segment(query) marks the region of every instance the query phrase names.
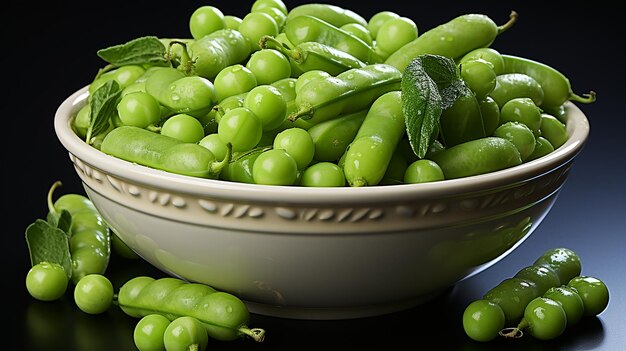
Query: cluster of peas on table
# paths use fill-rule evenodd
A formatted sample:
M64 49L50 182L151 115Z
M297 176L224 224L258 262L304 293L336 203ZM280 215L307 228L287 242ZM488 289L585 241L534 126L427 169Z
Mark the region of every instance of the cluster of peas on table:
M258 342L265 340L265 329L248 327L250 316L246 305L237 296L217 290L205 284L187 282L181 279L168 277L156 279L148 276L139 276L126 281L116 294L113 284L105 274L113 251L123 258L132 259L140 258L108 226L89 198L80 194L65 194L53 202L52 195L61 182L55 182L48 193L49 213L56 214L66 211L70 214L71 222L69 233L69 251L71 262L71 272L67 272L63 265L53 259L33 263L26 276L25 285L30 295L40 301L52 302L62 298L72 282L74 303L82 312L92 315L103 314L114 304L129 316L139 318L133 333L133 339L139 351L197 351L206 349L210 337L217 340L228 341L247 336ZM49 257L58 257L59 253L51 252ZM34 242L28 249L36 250ZM48 252L61 248L47 248Z
M555 248L546 251L531 265L521 269L512 277L506 279L485 293L481 299L474 301L467 306L463 314L463 326L467 335L474 340L482 342L490 341L500 336L510 338L520 338L526 332L540 340L548 340L556 338L563 334L567 328L576 324L584 317L593 317L605 310L609 302L609 291L604 282L593 276L581 275L582 268L579 256L572 250L565 248Z
M459 17L419 35L415 21L390 11L380 11L367 20L350 10L327 4L304 4L289 10L281 0L256 0L243 18L223 14L218 8L208 5L196 9L189 17L190 38L178 39L165 38L159 39L167 48L168 65L134 64L122 65L100 74L89 86L90 95L108 81L115 80L123 90L107 131L95 136L89 136L91 104L86 104L72 121L78 135L103 152L131 162L179 174L257 184L327 187L378 185L429 182L485 173L517 165L543 156L562 145L567 139L564 103L569 100L591 102L572 93L567 79L551 68L536 62L502 54L489 46L497 35L510 27L516 16L499 28L488 16L471 14ZM401 92L402 73L413 58L430 53L455 59L461 78L472 92L441 112L438 136L424 157L417 157L407 137Z

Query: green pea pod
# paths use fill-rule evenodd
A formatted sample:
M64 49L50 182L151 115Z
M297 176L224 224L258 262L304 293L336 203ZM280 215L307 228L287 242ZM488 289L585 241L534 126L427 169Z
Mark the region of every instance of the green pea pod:
M497 26L492 19L485 15L481 14L467 14L459 16L446 23L440 25L427 31L412 41L406 44L388 57L385 62L403 71L413 59L423 54L435 54L445 56L456 60L473 50L478 48L490 46L498 35L505 31L513 25L517 18L517 12L511 12L509 21L501 26Z
M206 115L214 106L217 102L217 95L212 82L205 78L198 76L187 76L179 70L171 68L163 68L155 72L148 77L145 83L146 92L154 97L159 103L175 113L182 113L189 114L195 117L200 117Z
M193 317L202 323L207 330L209 336L217 340L228 341L248 336L259 342L264 340L265 330L258 328L248 328L249 313L245 304L234 295L216 290L203 284L189 283L180 279L168 277L157 279L145 276L139 276L128 281L121 286L116 301L124 313L132 317L140 318L149 314L160 314L172 321L183 316Z
M521 73L508 73L506 74L498 75L496 78L496 86L489 96L494 99L500 109L507 102L515 98L527 97L532 99L536 106L540 106L544 98L544 92L542 87L537 80L528 75Z
M440 135L445 146L450 147L468 141L482 138L487 136L485 130L480 106L475 96L469 89L465 89L462 94L455 101L450 107L442 111L440 118Z
M299 16L313 16L325 21L337 27L340 27L346 24L353 23L361 24L367 28L367 21L360 15L353 11L335 5L319 3L311 3L307 4L303 4L295 7L289 11L286 21L288 22Z
M335 162L343 155L347 147L354 139L367 114L367 110L363 110L358 112L346 115L317 124L308 129L315 146L315 150L314 159L318 161L324 161Z
M593 90L581 96L573 92L569 79L559 71L545 64L530 59L509 55L502 54L504 62L504 73L522 73L532 77L540 84L543 89L544 97L540 107L554 109L562 105L568 100L583 103L590 103L595 102L596 94Z
M260 47L278 50L292 61L292 66L295 65L300 72L305 72L313 70L322 70L327 72L332 75L337 75L351 68L360 68L366 65L353 56L345 52L317 42L304 42L292 48L287 47L272 37L270 36L262 36L260 43Z
M354 187L378 185L383 178L396 148L405 132L405 122L402 107L400 91L392 91L384 94L375 100L368 112L353 141L346 150L343 168L346 179L349 185Z
M515 145L507 140L497 137L486 137L459 144L431 154L430 158L440 166L444 173L446 179L451 179L472 176L496 171L522 164L521 156Z
M224 168L220 174L220 179L229 181L253 184L255 184L252 173L252 168L255 161L258 156L265 151L270 150L272 146L263 146L247 151L239 153L233 156L232 160Z
M192 72L202 77L213 80L222 69L234 64L240 63L247 59L251 52L251 45L248 40L239 31L231 29L221 29L192 42L188 47L189 56L193 62L193 67Z
M55 182L48 193L48 205L50 213L58 214L63 210L67 210L70 214L71 218L69 246L72 264L72 268L71 281L75 284L86 275L91 274L104 274L109 264L111 253L111 236L108 226L89 198L79 194L65 194L52 203L52 196L55 189L60 186L60 182Z
M127 161L173 173L204 178L217 178L221 170L230 161L230 144L226 157L221 161L217 161L213 153L206 148L196 143L188 143L141 128L130 126L121 126L111 131L104 139L101 146L101 151L105 153Z
M402 76L399 70L386 64L373 64L361 68L351 69L340 74L335 77L319 78L313 79L302 86L296 98L297 111L288 116L289 120L294 121L299 118L303 118L313 125L342 115L359 111L367 108L380 96L390 91L400 90Z
M287 22L283 30L286 34L289 41L296 45L306 42L317 42L345 52L367 64L379 63L383 61L373 48L361 39L342 29L316 17L306 15L302 15L294 18Z

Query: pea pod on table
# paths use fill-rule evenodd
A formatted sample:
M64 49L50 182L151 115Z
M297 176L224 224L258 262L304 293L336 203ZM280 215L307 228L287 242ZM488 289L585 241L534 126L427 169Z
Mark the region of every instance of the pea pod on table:
M503 54L502 57L504 61L504 73L521 73L530 76L538 82L543 89L544 96L542 101L538 106L545 108L556 109L568 100L583 103L591 103L595 101L596 97L596 93L592 91L581 96L573 92L569 79L559 71L543 63L526 58Z
M399 91L402 79L402 73L394 67L384 64L373 64L361 68L351 69L340 74L335 77L320 78L314 79L303 85L296 97L297 111L291 114L288 118L293 121L299 118L303 118L313 125L336 117L340 115L355 112L367 108L380 96L390 91Z
M460 58L469 52L478 48L490 46L497 36L505 31L513 25L517 18L517 13L512 11L508 22L500 26L496 25L492 19L485 15L481 14L466 14L457 17L448 22L431 29L419 36L414 40L406 44L388 57L385 62L403 71L413 59L423 54L435 54L445 56L454 59Z
M144 129L130 126L121 126L111 131L102 142L101 151L105 153L127 161L136 163L145 166L178 174L207 178L217 178L221 170L230 160L230 145L227 145L229 151L224 159L220 161L216 160L215 155L206 148L196 143L189 143Z
M382 59L376 52L374 48L359 38L346 31L339 28L319 18L307 15L302 15L289 20L286 24L283 30L286 34L290 42L296 45L306 42L317 42L345 52L351 55L367 64L381 63Z
M146 276L139 276L128 281L121 286L117 295L116 302L123 312L132 317L140 318L150 314L160 314L172 321L183 316L189 316L197 319L203 324L210 338L225 341L229 341L248 336L254 340L260 342L264 340L265 330L258 328L251 328L247 326L250 316L246 306L239 298L226 292L218 291L207 285L203 284L186 282L181 279L168 277L157 279Z
M293 68L294 64L299 72L305 72L313 70L322 70L327 72L332 75L337 75L351 68L360 68L366 65L362 61L345 52L321 43L313 41L303 42L292 48L287 47L269 35L261 38L260 47L278 50L288 57Z
M58 213L63 210L67 210L70 213L72 220L70 228L70 238L69 245L72 263L72 269L71 280L75 285L82 278L90 274L104 274L107 268L110 259L111 251L111 239L109 227L104 220L89 198L80 194L67 194L63 195L53 202L51 198L53 191L61 184L57 181L50 190L48 201L49 211L52 213Z

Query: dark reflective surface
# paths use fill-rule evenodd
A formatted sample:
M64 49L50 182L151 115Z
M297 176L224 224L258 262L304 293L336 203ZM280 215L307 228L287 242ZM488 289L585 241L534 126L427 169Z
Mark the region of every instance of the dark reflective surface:
M211 341L207 350L277 350L372 349L389 350L426 348L427 341L442 350L544 350L549 351L596 350L619 351L626 345L626 305L622 299L626 294L626 166L624 152L626 146L623 98L625 77L622 55L616 52L624 39L618 30L623 22L624 2L548 3L544 1L489 2L455 1L441 2L330 2L351 8L367 18L380 10L391 10L415 20L421 33L458 15L472 12L489 14L497 23L504 23L513 8L521 15L514 27L499 36L492 46L502 52L532 58L554 66L569 77L574 90L581 94L593 89L598 93L598 100L593 105L578 105L590 120L591 130L589 141L577 158L553 208L537 229L507 257L483 272L458 284L431 302L407 311L371 318L334 321L300 321L252 315L250 325L267 329L267 340L259 344L244 339L231 342ZM2 349L44 351L134 350L132 333L136 320L113 308L103 315L87 316L76 308L69 290L62 300L51 303L37 302L28 295L23 282L30 264L23 233L26 226L46 214L45 196L51 184L58 179L64 184L59 193L84 192L64 150L54 135L52 120L57 107L66 97L89 82L102 62L95 54L96 50L144 35L183 37L188 35L187 16L206 1L193 1L163 4L150 1L92 4L75 1L40 3L18 2L12 11L3 11L1 25L5 51L0 57L4 69L3 130L4 221L2 262L5 320L9 326ZM465 306L501 281L532 262L545 250L561 246L571 248L581 256L583 273L601 278L610 289L611 298L607 309L596 318L586 319L556 340L543 342L527 337L517 340L498 340L488 343L476 343L466 338L461 326L461 316ZM113 256L108 274L117 285L139 274L162 274L147 265ZM249 6L237 1L214 0L213 4L228 14L245 15ZM288 1L287 6L293 7L304 1Z

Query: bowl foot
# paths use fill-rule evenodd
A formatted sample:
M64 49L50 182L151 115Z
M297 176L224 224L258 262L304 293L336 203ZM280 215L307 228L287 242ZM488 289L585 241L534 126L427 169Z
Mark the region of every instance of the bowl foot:
M412 308L427 302L435 298L449 289L444 289L418 298L385 304L378 305L347 307L319 308L294 307L264 304L243 300L249 309L250 313L273 317L292 319L313 320L335 320L361 318L378 316Z

